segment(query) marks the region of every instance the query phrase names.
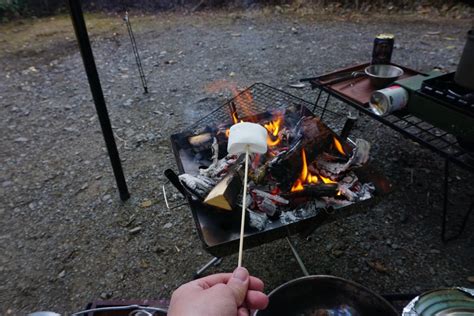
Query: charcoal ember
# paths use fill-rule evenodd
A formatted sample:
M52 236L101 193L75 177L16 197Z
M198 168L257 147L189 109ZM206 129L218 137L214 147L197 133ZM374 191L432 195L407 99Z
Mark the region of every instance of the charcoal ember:
M254 202L255 208L271 217L275 216L278 211L278 206L288 205L289 201L277 195L273 195L269 193L256 189L252 189L251 193Z
M286 205L290 202L289 201L282 197L278 195L268 193L264 191L256 189L253 189L251 192L257 197L266 198L270 200L279 205Z
M349 201L353 202L362 201L371 198L375 189L374 185L371 183L363 183L359 182L357 177L352 171L342 179L338 184L338 189L341 194Z

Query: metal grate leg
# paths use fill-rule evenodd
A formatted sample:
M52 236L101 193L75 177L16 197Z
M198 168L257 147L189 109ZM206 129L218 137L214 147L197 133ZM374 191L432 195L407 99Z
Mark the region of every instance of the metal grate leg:
M215 257L212 259L207 263L199 269L196 272L193 278L196 279L201 277L203 273L209 269L211 267L220 265L223 259L224 258L217 257Z
M286 239L296 260L297 260L299 266L305 276L309 276L309 274L303 262L296 249L291 241L290 237L288 236Z

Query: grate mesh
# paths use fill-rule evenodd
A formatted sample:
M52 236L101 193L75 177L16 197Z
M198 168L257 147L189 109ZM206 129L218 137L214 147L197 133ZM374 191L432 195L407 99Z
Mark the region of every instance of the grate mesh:
M231 113L235 110L239 117L248 117L253 116L280 108L287 108L293 105L304 107L315 115L321 117L324 111L324 123L336 133L340 132L344 123L344 117L332 111L326 110L319 106L315 106L309 102L278 89L262 83L256 83L243 91L227 102L199 120L187 129L193 131L198 130L207 126L214 127L223 123L232 123Z

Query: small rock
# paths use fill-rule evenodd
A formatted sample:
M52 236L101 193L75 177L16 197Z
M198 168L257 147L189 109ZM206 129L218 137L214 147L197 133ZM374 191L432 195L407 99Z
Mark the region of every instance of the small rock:
M19 137L14 140L16 142L27 142L28 140L27 138L23 137Z
M388 271L388 270L381 262L377 261L373 262L367 262L368 265L373 269L378 272L383 273L387 273Z
M63 270L58 274L58 278L64 278L66 274L66 272L67 271Z
M337 258L341 256L343 255L341 254L345 253L341 250L336 250L331 253Z
M442 252L436 249L432 249L428 252L431 254L439 254Z
M30 210L34 210L36 208L36 204L34 202L30 202L32 203L29 203L28 208L29 206Z
M234 77L235 76L235 72L230 72L229 75L230 77Z
M474 285L474 276L471 276L467 277L468 282L473 283Z
M165 250L165 248L164 247L160 245L156 245L153 249L154 252L158 254L164 252Z
M125 121L126 124L130 124L131 122L131 120L127 119Z
M106 300L106 299L110 299L112 297L113 293L111 292L103 292L100 294L100 298Z
M111 199L111 195L107 194L108 195L105 195L102 197L102 201L106 201Z
M2 187L7 188L5 187L9 187L13 185L13 182L11 181L5 181L3 182L2 183Z
M168 229L172 227L173 226L172 223L169 222L163 226L163 228Z
M135 227L129 230L129 234L133 235L139 233L141 230L142 229L141 226L136 226L138 227Z

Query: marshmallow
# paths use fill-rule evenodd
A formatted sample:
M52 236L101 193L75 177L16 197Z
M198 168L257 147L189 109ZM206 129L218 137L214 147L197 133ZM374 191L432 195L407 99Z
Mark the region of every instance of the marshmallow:
M227 150L229 154L245 153L248 147L249 152L264 154L267 150L267 131L265 128L258 124L246 122L242 122L234 125L230 128L230 132L228 142Z

